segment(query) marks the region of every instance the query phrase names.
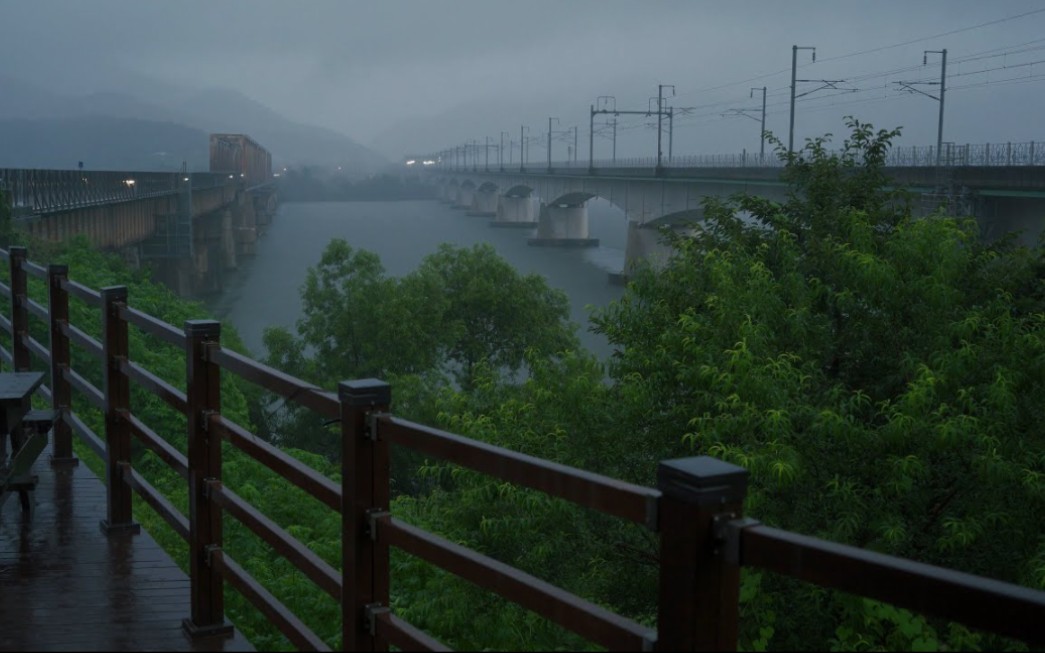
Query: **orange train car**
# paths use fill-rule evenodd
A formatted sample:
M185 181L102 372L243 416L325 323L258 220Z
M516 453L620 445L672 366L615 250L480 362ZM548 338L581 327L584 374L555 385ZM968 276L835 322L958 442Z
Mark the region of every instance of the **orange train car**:
M272 180L271 154L262 146L245 134L210 134L210 171L236 175L245 180L248 185L256 185L266 183Z

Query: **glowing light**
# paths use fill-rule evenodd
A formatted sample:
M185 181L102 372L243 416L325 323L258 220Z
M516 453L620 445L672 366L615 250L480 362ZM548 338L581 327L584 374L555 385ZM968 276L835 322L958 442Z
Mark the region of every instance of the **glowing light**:
M432 165L436 162L433 160L424 160L421 164L425 166Z
M407 162L406 160L406 165L411 166L409 165L413 165L417 162L414 160L408 160Z
M277 177L276 178L280 177L280 173L276 172L278 173L273 173L273 177Z
M187 181L186 182L190 180L190 178L189 177L185 177L184 176L183 181Z
M123 182L129 187L133 187L136 183L134 179L128 179Z
M233 179L234 177L234 175L230 174L229 177L229 179Z

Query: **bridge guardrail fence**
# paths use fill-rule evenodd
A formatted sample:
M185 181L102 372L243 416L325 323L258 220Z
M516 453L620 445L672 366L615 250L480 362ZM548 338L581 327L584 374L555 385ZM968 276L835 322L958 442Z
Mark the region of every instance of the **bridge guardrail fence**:
M706 456L659 462L657 488L637 486L398 418L389 413L391 387L375 378L342 382L335 394L221 347L219 322L192 319L181 329L131 307L124 286L93 290L70 280L66 266L45 267L29 262L24 247L0 252L9 265L9 285L0 284L0 294L9 299L9 318L0 315L10 346L0 356L19 371L29 370L33 357L51 370L50 384L40 390L61 414L55 430L55 457L71 459L70 434L75 432L108 466L109 529L134 528L130 491L137 492L187 543L190 553L191 603L185 625L187 632L210 635L226 631L223 581L230 583L301 650L329 650L324 641L234 560L223 545L222 516L237 519L342 606L342 644L347 650L446 649L440 642L396 616L390 609L389 548L395 547L497 593L594 642L615 650L681 650L736 649L738 632L739 571L742 566L761 568L1039 644L1045 641L1045 592L841 545L764 526L743 517L747 470ZM659 535L659 596L655 629L612 612L520 570L396 519L390 512L389 447L404 447L640 525ZM342 448L341 481L332 481L221 414L221 374L230 373L340 424ZM223 441L259 462L342 516L340 571L221 482ZM184 353L187 362L184 392L128 358L127 336L130 325ZM183 453L134 414L126 393L135 384L187 417L188 447ZM186 481L191 507L187 518L132 465L130 440L133 435ZM70 295L101 311L104 325L101 342L68 321ZM88 381L102 372L73 369L70 343L86 351L108 375L105 385L112 397ZM103 438L72 410L71 391L106 414ZM41 303L29 296L28 276L48 283L48 298ZM36 318L37 333L49 329L50 349L33 337L30 318Z
M1030 141L1000 143L966 144L944 143L940 164L946 167L982 167L1045 166L1045 142ZM740 153L685 155L662 157L661 166L665 168L783 168L786 164L773 151L762 154L745 151ZM936 146L912 146L893 146L887 155L886 167L936 167ZM656 168L656 157L618 157L614 159L600 159L592 161L590 167L596 169L627 168ZM589 168L589 161L553 161L550 167L557 172ZM548 168L547 162L527 162L524 172L540 174ZM435 165L436 169L465 172L472 169L454 165L445 159ZM505 173L519 170L517 166L505 166ZM480 166L472 171L484 171ZM491 166L490 171L498 170L496 166Z
M220 173L199 173L25 169L1 168L0 173L0 188L16 217L53 212L96 205L170 195L192 188L199 190L240 182L235 177Z

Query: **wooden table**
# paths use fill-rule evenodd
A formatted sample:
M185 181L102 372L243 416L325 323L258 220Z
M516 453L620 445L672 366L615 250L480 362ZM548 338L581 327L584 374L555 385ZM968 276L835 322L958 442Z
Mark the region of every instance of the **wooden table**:
M28 512L30 505L28 492L35 484L35 479L28 477L29 469L45 446L47 440L45 434L31 434L24 438L21 427L22 419L31 407L31 396L44 380L44 372L0 372L0 409L4 414L0 426L0 503L1 506L11 490L18 489L23 511ZM11 440L11 454L9 460L6 451L6 442L9 435Z

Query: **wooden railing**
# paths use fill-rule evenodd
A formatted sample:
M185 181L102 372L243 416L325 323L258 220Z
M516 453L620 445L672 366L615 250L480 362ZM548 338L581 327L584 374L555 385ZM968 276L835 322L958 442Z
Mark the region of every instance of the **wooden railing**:
M739 575L741 566L760 568L1034 643L1045 642L1045 592L854 548L763 526L742 516L748 474L743 468L705 456L659 462L657 489L638 486L519 453L398 418L388 413L392 389L382 381L371 379L342 382L336 395L221 347L218 321L187 321L182 330L129 306L126 287L111 287L96 291L70 280L65 265L40 266L27 261L24 247L0 253L9 262L10 286L0 285L0 293L10 299L10 319L0 316L0 324L11 337L11 349L0 353L17 371L30 369L33 357L49 367L51 383L41 391L61 416L54 430L54 464L73 461L72 434L76 434L107 463L107 530L133 532L132 491L138 493L189 545L191 604L183 626L193 636L230 632L224 611L223 580L232 585L300 649L327 650L329 646L223 550L222 515L232 515L341 605L343 647L348 650L401 649L445 650L442 644L389 611L389 550L396 547L509 599L608 649L649 650L735 649L737 644ZM389 448L394 444L644 526L660 536L660 583L656 630L616 614L520 570L398 520L389 510ZM338 484L221 415L221 372L233 374L340 424L342 473ZM340 571L222 483L222 440L244 452L342 516L342 554ZM130 325L185 352L185 393L129 359L128 332ZM129 400L132 383L147 390L187 417L188 452L182 453L134 415ZM154 452L187 482L190 520L131 466L132 437ZM99 309L103 323L101 342L69 323L70 295ZM70 345L76 345L102 363L104 391L71 366ZM95 433L71 408L74 391L105 414L104 436ZM47 282L47 307L28 297L28 276ZM30 316L48 325L48 347L30 337Z

